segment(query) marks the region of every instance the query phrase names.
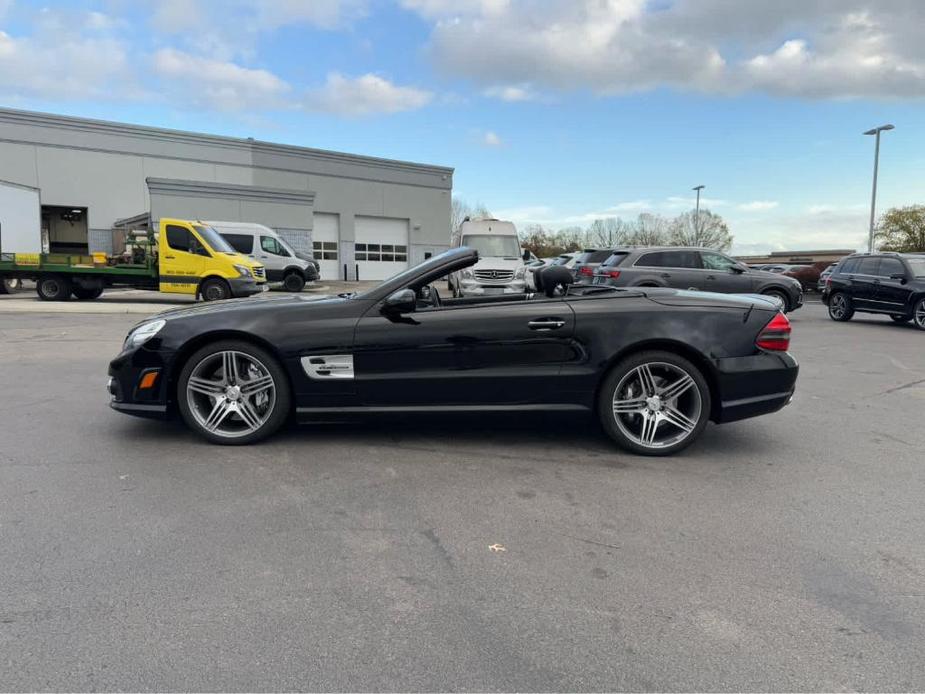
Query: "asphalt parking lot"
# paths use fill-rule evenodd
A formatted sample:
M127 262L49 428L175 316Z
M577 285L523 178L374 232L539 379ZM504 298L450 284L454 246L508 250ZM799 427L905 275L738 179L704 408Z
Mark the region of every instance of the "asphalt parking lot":
M925 427L925 333L870 315L836 325L816 303L794 313L793 352L803 366L794 403L779 414L709 429L701 440L679 458L647 459L619 453L588 418L573 416L366 419L292 429L256 448L221 448L202 443L179 425L136 420L110 411L104 388L107 362L139 315L6 312L0 306L0 690L925 690Z

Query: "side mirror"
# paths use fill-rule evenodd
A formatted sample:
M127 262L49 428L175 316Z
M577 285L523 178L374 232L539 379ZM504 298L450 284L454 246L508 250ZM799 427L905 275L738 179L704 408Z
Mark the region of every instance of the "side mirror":
M531 260L531 254L529 250L523 250L522 261L527 262Z
M908 279L907 278L906 274L902 273L895 273L891 275L890 274L890 279L899 280L900 280L904 282Z
M383 311L385 312L401 314L414 312L416 308L416 297L415 292L411 289L406 288L396 291L385 299L383 306Z
M734 273L739 274L745 273L749 269L745 266L740 264L738 265L731 266L730 270Z

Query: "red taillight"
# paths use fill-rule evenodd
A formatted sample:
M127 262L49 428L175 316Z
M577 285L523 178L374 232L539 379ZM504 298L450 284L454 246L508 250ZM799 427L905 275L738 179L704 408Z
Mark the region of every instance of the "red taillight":
M829 277L826 277L825 282L826 287L830 287L831 285L832 280L831 276L827 276Z
M762 330L759 334L756 340L756 346L762 349L770 351L787 351L789 348L791 332L791 325L789 319L782 313L778 312Z
M589 266L581 266L579 269L579 274L589 276L593 276L593 271L591 267Z
M611 270L606 272L606 274L609 278L613 279L617 279L620 275L620 271L618 270Z

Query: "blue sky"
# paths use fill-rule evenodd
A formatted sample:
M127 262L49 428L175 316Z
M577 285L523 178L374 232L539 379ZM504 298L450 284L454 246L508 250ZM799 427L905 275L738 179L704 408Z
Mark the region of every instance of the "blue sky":
M456 193L520 224L585 225L601 215L631 218L644 211L673 215L691 206L691 186L705 184L705 205L728 220L739 252L816 247L862 247L867 234L873 143L862 131L889 121L897 129L884 135L878 208L924 202L923 175L925 168L925 45L920 36L925 9L919 0L779 0L775 3L701 0L153 0L0 1L0 105L238 136L454 166Z

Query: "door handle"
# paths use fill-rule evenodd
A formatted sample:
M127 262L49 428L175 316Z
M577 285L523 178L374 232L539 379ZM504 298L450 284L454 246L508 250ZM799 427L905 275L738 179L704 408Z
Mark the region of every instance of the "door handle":
M708 275L707 274L706 279L710 280L714 280L716 279L715 275Z
M545 318L543 319L532 320L528 323L528 327L532 330L539 331L547 331L559 329L565 325L565 321L557 318Z
M663 278L670 278L672 274L668 273L660 273L660 276Z
M165 258L168 259L175 259L175 256L171 255L166 255Z

